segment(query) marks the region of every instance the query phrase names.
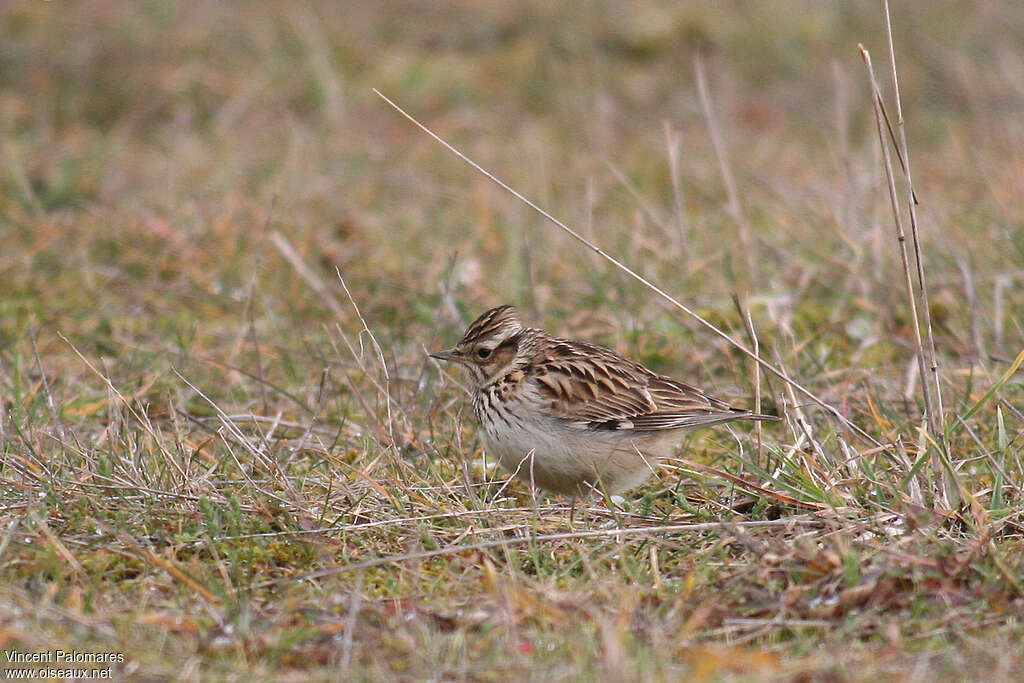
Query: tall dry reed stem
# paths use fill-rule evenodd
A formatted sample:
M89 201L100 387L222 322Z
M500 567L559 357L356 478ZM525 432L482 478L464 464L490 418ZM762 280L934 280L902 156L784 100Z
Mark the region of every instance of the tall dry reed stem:
M912 323L918 372L922 380L922 395L929 434L939 448L932 459L936 487L934 505L948 510L951 506L942 462L946 453L944 436L941 429L940 402L933 399L933 384L927 380L930 376L935 378L934 389L938 389L937 365L934 354L934 343L931 333L930 318L927 314L927 297L923 297L924 316L927 321L930 355L926 352L922 335L922 316L918 306L918 294L924 291L924 276L916 227L915 196L910 175L909 160L906 156L906 143L901 106L897 96L898 128L901 142L896 149L907 181L911 220L914 240L920 291L915 293L912 273L890 151L886 143L886 130L893 136L885 111L879 86L874 71L870 55L863 45L858 45L866 66L872 91L872 101L892 212L903 273L904 285ZM886 15L891 58L894 54L892 44L891 27L888 22L888 5L886 1ZM895 64L893 60L893 77L896 84ZM926 367L931 367L932 375L926 372Z

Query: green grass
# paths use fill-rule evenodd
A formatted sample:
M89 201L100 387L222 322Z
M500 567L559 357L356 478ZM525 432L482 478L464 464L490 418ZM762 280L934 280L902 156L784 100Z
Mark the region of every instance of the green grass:
M0 135L0 642L4 650L122 652L115 679L581 679L799 680L1012 679L1023 664L1024 386L1017 363L1024 348L1023 93L1019 86L1024 11L1013 4L933 3L894 8L893 27L942 384L953 510L936 509L935 445L925 434L909 314L859 42L871 51L886 97L892 97L882 10L875 2L787 4L785 13L753 4L444 5L249 4L245 6L35 2L0 9ZM537 497L484 462L461 378L427 360L425 350L451 345L476 313L513 302L533 324L607 345L740 404L753 405L753 363L490 183L392 111L371 89L378 88L491 171L737 339L750 343L734 294L750 312L763 355L869 433L876 447L761 372L761 400L787 421L763 427L760 450L749 426L690 434L678 459L616 510L591 499L570 529L568 500ZM699 52L741 213L733 216L693 74Z

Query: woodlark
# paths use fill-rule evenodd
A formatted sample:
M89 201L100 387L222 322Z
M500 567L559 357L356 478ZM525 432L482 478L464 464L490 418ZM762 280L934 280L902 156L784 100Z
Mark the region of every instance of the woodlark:
M453 349L431 353L431 357L461 364L470 371L473 409L481 426L485 450L518 478L549 491L577 495L596 487L615 494L637 486L647 478L659 460L672 454L682 432L735 420L778 420L733 407L683 382L656 373L608 349L585 342L556 338L540 329L523 326L514 307L504 305L487 311L469 326L461 341Z

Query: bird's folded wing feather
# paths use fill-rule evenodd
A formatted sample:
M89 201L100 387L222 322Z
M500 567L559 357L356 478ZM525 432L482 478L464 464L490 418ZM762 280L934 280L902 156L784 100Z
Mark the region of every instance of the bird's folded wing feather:
M538 361L533 377L542 396L550 400L550 412L558 417L581 425L599 429L649 431L708 425L748 416L746 411L731 409L727 403L711 397L694 387L668 377L658 375L608 349L580 342L558 343Z

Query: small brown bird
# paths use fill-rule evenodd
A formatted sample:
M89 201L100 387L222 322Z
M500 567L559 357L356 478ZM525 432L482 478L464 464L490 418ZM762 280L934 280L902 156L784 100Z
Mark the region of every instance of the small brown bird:
M503 467L530 484L555 492L576 495L598 487L615 494L640 485L653 471L658 460L672 454L682 432L735 420L775 420L779 418L736 409L690 385L656 373L608 349L585 342L556 338L542 330L523 326L514 307L505 305L487 311L469 326L461 341L453 349L430 353L431 357L465 365L471 378L473 408L481 427L486 452L498 458Z

